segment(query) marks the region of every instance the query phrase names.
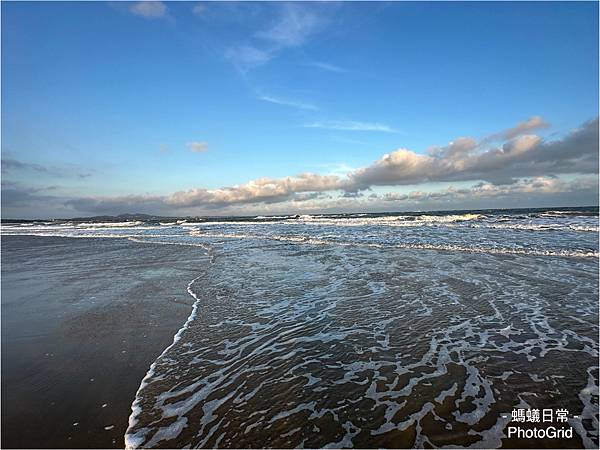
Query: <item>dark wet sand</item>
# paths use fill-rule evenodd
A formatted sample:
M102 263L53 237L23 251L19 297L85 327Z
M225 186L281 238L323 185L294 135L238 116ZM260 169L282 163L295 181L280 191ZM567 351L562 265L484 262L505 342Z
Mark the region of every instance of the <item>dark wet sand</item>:
M153 360L172 342L173 336L190 314L193 300L186 291L187 284L206 263L202 248L134 243L121 239L81 239L23 236L3 236L2 241L2 448L99 448L122 447L131 404L141 381Z

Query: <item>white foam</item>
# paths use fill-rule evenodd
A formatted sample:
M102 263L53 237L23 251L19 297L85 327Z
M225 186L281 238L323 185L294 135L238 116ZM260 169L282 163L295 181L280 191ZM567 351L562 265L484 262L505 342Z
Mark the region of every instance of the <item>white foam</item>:
M112 228L131 227L135 227L144 223L140 221L127 221L123 222L89 222L79 223L74 226L81 228Z
M195 230L189 233L194 236L216 238L239 239L261 239L282 241L300 244L345 246L371 248L386 249L403 249L426 250L443 251L514 255L551 256L581 258L596 258L600 255L599 251L572 250L549 250L529 248L530 249L518 248L486 247L472 247L450 244L432 244L420 243L386 244L358 242L346 242L334 241L327 239L312 238L308 236L278 235L263 235L247 233L219 233Z
M202 276L200 275L188 283L187 287L187 291L195 300L193 304L191 313L184 324L173 337L173 341L158 357L152 364L145 376L142 380L136 394L135 399L131 407L132 411L128 421L128 428L125 434L125 446L127 449L138 448L143 442L145 434L149 431L146 427L134 433L132 432L133 428L138 422L138 417L141 412L141 406L142 398L140 394L143 389L149 382L155 374L156 365L161 358L165 356L168 352L181 338L183 334L189 327L196 316L200 300L192 290L192 285ZM163 434L171 436L174 433L175 429L164 430ZM183 428L181 421L177 429Z

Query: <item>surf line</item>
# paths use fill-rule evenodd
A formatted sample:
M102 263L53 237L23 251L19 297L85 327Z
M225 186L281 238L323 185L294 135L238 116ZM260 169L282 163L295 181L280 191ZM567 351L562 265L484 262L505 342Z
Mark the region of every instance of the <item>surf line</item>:
M137 424L139 416L141 412L141 402L142 398L140 394L143 389L149 384L151 377L155 374L155 370L158 362L181 338L183 334L189 327L192 321L196 318L200 300L191 288L195 282L201 278L203 273L189 282L187 286L187 291L195 300L192 306L192 311L183 325L173 337L173 342L167 347L163 351L153 362L141 382L139 387L136 392L134 401L131 406L131 413L128 419L128 427L125 433L124 438L125 448L130 449L139 448L140 440L143 436L136 436L136 433L132 433L133 427ZM209 264L213 264L214 256L211 249L201 245L197 245L206 249L209 259ZM152 244L157 242L129 239L135 242ZM173 243L157 243L159 244L175 244Z

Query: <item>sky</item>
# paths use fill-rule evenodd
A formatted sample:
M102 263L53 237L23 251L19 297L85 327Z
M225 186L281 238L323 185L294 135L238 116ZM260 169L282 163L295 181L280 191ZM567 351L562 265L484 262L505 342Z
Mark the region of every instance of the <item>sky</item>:
M598 205L598 2L291 2L1 2L2 24L1 98L2 218L51 218L136 213L179 216L401 211Z

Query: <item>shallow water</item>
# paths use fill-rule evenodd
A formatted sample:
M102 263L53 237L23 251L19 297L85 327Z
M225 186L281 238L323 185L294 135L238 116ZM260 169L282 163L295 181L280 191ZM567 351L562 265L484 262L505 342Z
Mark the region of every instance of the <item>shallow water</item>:
M474 214L309 216L153 224L135 222L117 224L40 224L2 227L3 234L31 234L123 238L143 243L201 246L213 262L190 280L188 290L196 300L195 309L173 343L155 362L139 388L125 440L129 447L306 447L541 446L598 447L598 220L597 209L576 211L499 211ZM563 441L508 441L505 435L512 408L567 408L576 438Z

